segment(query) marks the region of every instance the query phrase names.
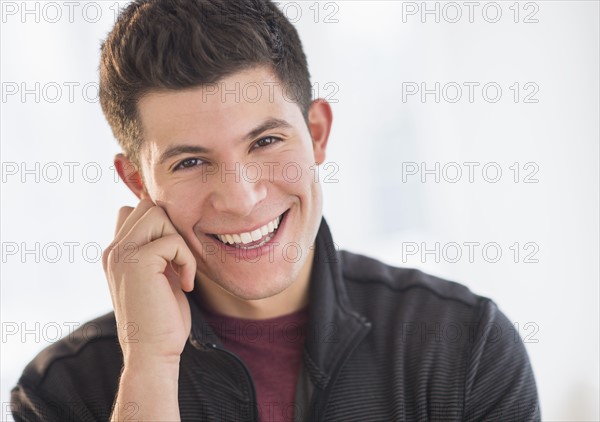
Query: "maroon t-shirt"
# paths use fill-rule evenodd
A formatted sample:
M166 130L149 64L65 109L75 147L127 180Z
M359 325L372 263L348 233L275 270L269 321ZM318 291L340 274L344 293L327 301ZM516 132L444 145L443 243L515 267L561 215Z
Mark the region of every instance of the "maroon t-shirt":
M240 357L249 369L255 384L260 421L266 422L294 421L294 406L296 385L301 362L308 320L308 306L296 312L271 319L255 320L234 318L221 315L205 309L206 319L222 342L223 346Z

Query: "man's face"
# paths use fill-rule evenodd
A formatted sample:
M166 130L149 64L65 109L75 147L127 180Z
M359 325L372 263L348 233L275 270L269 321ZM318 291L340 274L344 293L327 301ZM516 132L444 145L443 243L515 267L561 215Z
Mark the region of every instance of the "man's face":
M330 121L323 127L323 113L317 110L313 130L314 142L299 107L268 67L257 67L225 78L215 85L176 91L150 93L140 100L138 106L144 134L144 145L140 154L146 189L152 200L163 208L196 257L199 279L204 288L215 289L213 282L240 299L260 299L276 295L291 286L303 269L310 267L311 251L322 214L322 194L316 175L315 162L323 163ZM310 116L315 116L313 105Z

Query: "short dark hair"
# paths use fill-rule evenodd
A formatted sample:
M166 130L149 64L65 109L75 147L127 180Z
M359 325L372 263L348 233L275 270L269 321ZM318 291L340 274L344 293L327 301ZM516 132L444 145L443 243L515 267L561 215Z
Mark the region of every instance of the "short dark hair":
M234 73L260 65L269 65L285 88L292 87L295 94L293 98L300 108L306 121L312 97L310 79L306 58L297 31L275 4L267 0L135 0L123 10L101 48L100 75L100 103L106 118L123 150L130 160L139 165L139 151L143 141L137 106L139 99L145 94L155 91L185 89L214 83Z

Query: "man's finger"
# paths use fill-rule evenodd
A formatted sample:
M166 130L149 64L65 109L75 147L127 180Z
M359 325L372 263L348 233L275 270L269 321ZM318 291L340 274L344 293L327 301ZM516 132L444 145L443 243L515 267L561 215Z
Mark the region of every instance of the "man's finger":
M117 219L116 227L115 232L115 237L116 237L127 218L133 211L134 209L133 207L125 206L120 208Z
M164 262L176 264L179 268L179 276L180 288L188 292L193 290L194 286L194 281L197 267L195 258L182 237L178 234L169 234L143 246L143 252L146 257L144 261L147 266L151 266L154 263L148 257L156 258L157 257L162 258L158 264L161 273L164 272Z
M118 241L127 234L139 219L151 208L155 206L151 200L145 199L146 200L141 200L135 208L125 206L120 209L118 217L117 227L115 235L115 241Z
M146 213L134 221L132 214L125 225L130 225L130 220L134 223L127 233L123 233L123 230L119 235L119 242L133 243L141 246L153 241L164 236L175 234L179 234L166 213L161 207L155 206L146 211Z

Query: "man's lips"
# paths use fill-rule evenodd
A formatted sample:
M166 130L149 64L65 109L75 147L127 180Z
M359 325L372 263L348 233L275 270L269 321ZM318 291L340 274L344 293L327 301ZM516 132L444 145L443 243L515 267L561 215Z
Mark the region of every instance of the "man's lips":
M226 245L230 245L235 247L250 248L261 246L272 239L275 235L284 217L289 210L286 210L285 212L269 221L246 231L235 232L231 232L224 234L219 234L207 233L207 235Z

